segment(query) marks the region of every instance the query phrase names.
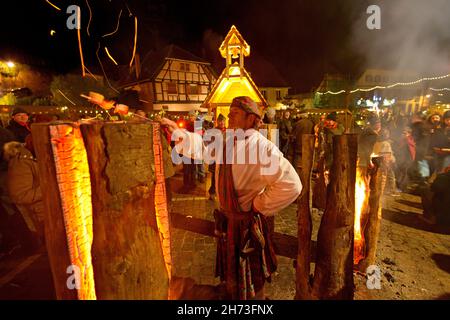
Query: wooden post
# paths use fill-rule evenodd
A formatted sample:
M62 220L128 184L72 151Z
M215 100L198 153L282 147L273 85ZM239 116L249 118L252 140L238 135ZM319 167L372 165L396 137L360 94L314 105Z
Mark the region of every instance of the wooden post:
M369 208L367 217L365 219L366 223L363 231L364 237L365 256L358 264L358 270L364 273L369 266L375 264L377 246L380 229L382 208L381 207L381 196L383 192L386 177L382 165L379 158L374 167L370 173L370 191L368 204Z
M354 231L355 196L356 163L357 155L357 136L352 133L333 137L333 163L330 172L330 181L327 192L327 203L319 231L318 238L316 265L313 289L313 295L320 299L353 299L353 253Z
M153 160L152 125L145 123L99 123L80 126L86 145L91 175L94 236L92 252L97 295L98 299L168 299L169 277L166 267L155 214L154 171L152 167Z
M75 123L51 125L41 124L32 126L33 139L40 171L42 192L44 196L46 241L56 292L58 299L168 299L170 263L169 229L163 182L163 172L161 166L160 148L156 148L153 143L154 134L160 132L147 123L112 123L96 122L79 126ZM82 288L70 287L68 269L71 265L79 268L78 281ZM159 179L159 188L155 191L155 172ZM158 216L154 210L158 207Z
M69 276L66 272L67 268L72 264L69 252L68 242L66 236L64 221L63 209L57 178L56 167L53 156L49 127L47 124L33 124L32 127L33 142L38 162L40 177L40 185L43 197L45 214L44 220L45 228L45 240L57 299L64 300L74 300L78 299L77 290L70 289L67 285L67 281Z
M306 134L302 136L302 165L300 175L303 188L300 196L298 200L298 209L297 213L298 217L298 247L296 269L296 292L295 299L298 300L311 299L310 269L311 255L311 242L312 224L310 208L310 185L311 173L314 157L314 146L315 136L312 134Z

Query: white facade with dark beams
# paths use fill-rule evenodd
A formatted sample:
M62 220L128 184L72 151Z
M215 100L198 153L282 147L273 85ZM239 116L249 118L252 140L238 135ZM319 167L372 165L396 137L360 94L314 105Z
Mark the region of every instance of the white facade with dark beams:
M142 62L139 79L130 77L122 86L122 88L138 91L141 101L147 111L160 110L164 109L168 111L183 112L187 112L191 110L201 110L200 106L211 89L217 78L209 63L185 50L173 45L171 45L158 52L155 52L147 55Z

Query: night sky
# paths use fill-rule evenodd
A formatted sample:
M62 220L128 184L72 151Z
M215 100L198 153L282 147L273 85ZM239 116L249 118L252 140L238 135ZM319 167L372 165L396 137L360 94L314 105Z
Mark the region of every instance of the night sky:
M97 71L99 66L95 53L100 42L101 47L99 54L107 70L113 68L112 62L106 58L103 46L107 46L114 58L121 64L128 64L132 54L134 31L134 16L138 16L138 52L143 56L150 50L160 48L167 44L174 43L200 56L220 59L218 51L204 49L212 46L227 33L231 25L235 24L253 50L272 63L296 91L308 91L319 82L325 72L337 72L356 75L366 67L368 58L355 41L355 30L365 29L366 9L373 2L383 5L384 1L318 0L270 0L246 1L192 0L188 1L158 0L88 0L92 10L89 37L87 31L89 11L85 0L51 0L63 10L57 11L44 0L22 1L2 3L0 56L14 60L19 56L32 56L34 61L44 62L48 68L60 72L80 70L80 63L76 31L66 29L67 5L74 4L80 5L82 14L81 33L86 66ZM377 30L369 32L364 38L371 37L375 39L392 30ZM118 32L112 36L101 37L115 29L120 10L122 10ZM56 30L55 36L50 36L50 29ZM206 30L209 36L207 41L204 36Z

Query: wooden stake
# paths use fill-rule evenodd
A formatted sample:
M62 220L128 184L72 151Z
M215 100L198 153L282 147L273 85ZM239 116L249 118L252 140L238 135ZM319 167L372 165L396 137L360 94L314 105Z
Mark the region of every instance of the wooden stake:
M306 134L302 136L302 165L300 175L303 188L300 196L298 200L298 209L297 213L298 217L298 248L296 264L296 292L295 299L300 300L311 299L310 271L311 253L311 242L312 224L310 206L310 187L311 173L314 157L314 142L315 136L312 134Z
M357 136L352 133L333 137L333 163L330 172L330 181L327 192L327 203L319 231L315 275L313 289L313 295L320 299L353 299L353 253L354 231L355 196L356 163L357 155Z

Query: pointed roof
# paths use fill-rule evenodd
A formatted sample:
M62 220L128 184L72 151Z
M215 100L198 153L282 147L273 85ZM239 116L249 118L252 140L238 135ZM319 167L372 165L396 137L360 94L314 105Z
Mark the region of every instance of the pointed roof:
M154 79L157 75L158 71L162 68L166 60L177 60L188 61L192 62L206 65L210 65L210 63L203 59L173 44L171 44L159 50L155 51L148 52L145 56L141 63L141 70L139 79L136 78L135 72L129 73L120 84L121 87L131 84L139 82L150 81ZM125 69L129 70L128 67Z
M250 47L244 39L240 33L234 25L233 25L224 40L219 48L222 57L225 58L227 57L227 46L231 46L229 45L235 46L240 45L243 47L244 51L244 56L249 56L250 54Z
M224 105L229 106L235 96L248 96L254 100L258 104L264 108L265 108L269 105L244 67L235 72L241 72L241 76L229 76L228 69L225 68L206 98L203 104L205 105ZM238 68L240 67L235 65L230 68Z

